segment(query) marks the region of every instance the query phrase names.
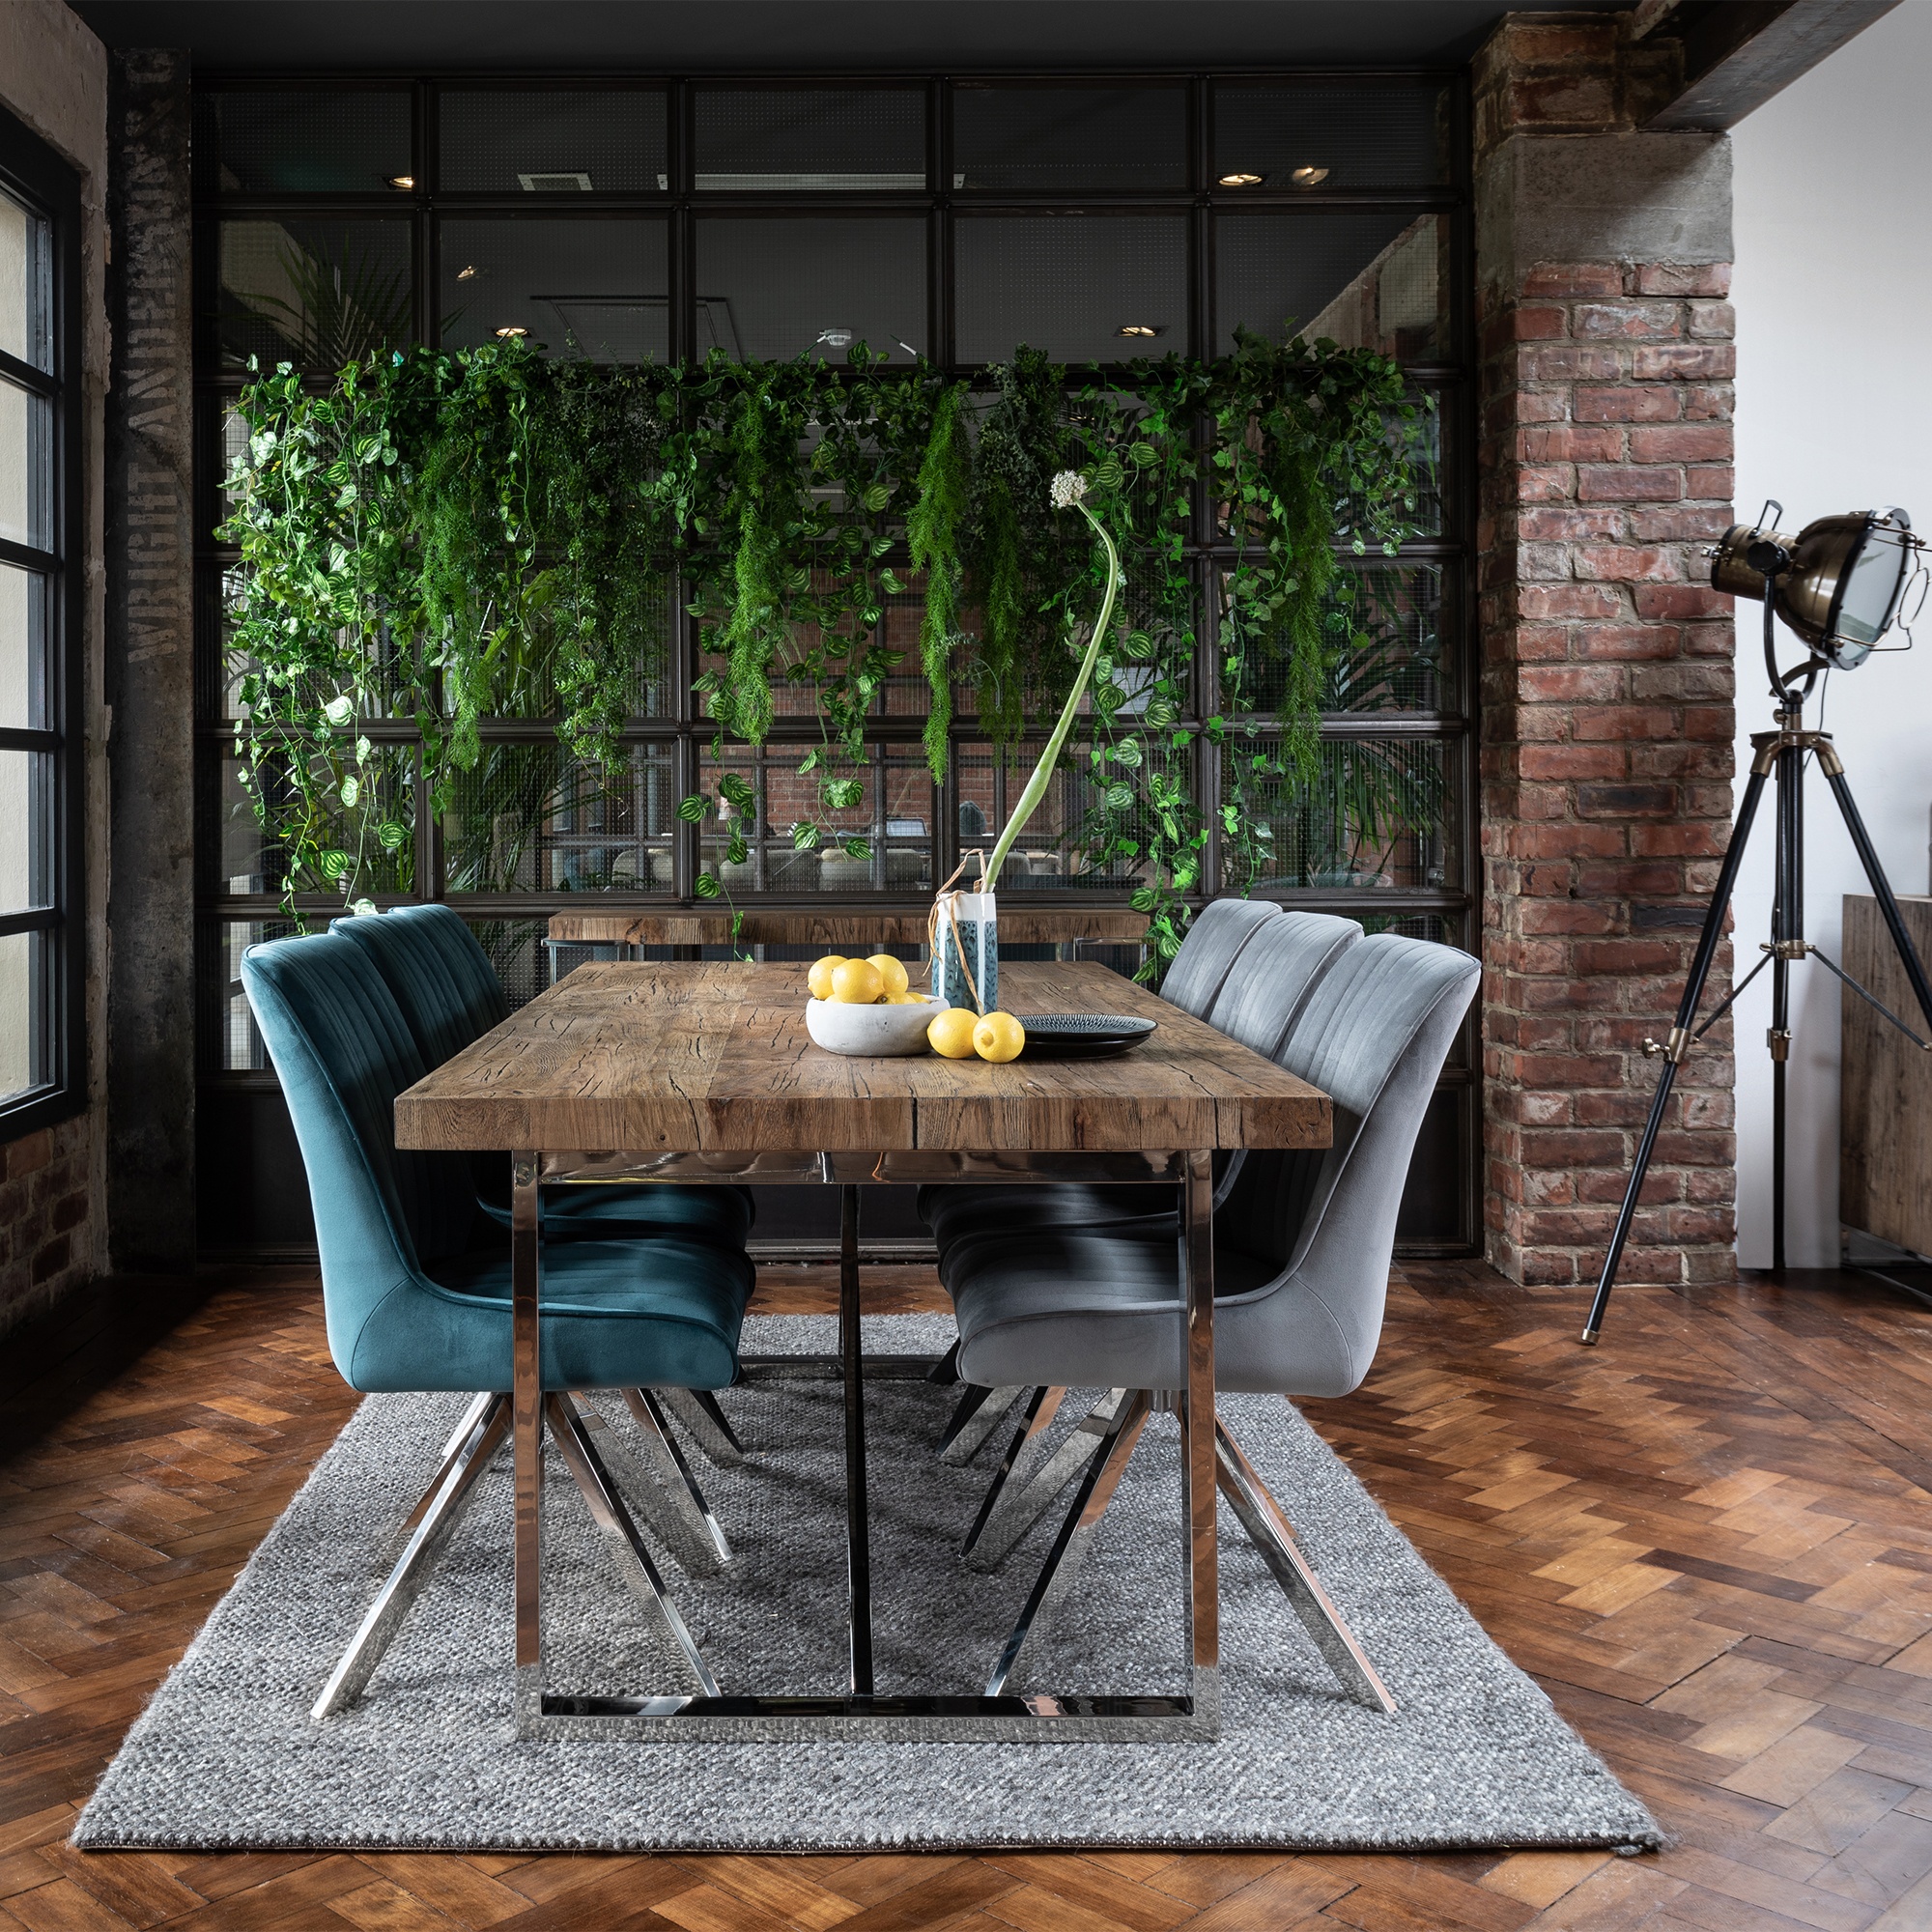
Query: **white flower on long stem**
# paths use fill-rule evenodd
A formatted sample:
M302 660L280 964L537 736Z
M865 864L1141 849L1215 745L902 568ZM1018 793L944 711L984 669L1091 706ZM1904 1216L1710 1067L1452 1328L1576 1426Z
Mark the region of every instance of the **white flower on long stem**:
M1116 547L1107 530L1083 500L1088 489L1086 479L1076 471L1062 471L1052 479L1051 494L1056 509L1078 508L1099 539L1106 556L1106 585L1102 604L1078 672L1055 728L992 851L980 886L982 891L993 892L999 871L1013 843L1042 799L1074 721L1109 628L1118 590L1123 581Z

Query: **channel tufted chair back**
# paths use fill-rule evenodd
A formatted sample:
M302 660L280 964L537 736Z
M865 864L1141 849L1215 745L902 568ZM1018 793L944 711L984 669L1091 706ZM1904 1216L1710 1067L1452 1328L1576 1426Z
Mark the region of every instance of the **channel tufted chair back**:
M242 955L242 982L284 1088L308 1174L325 1282L328 1335L337 1367L353 1386L370 1387L357 1364L357 1344L369 1320L387 1297L409 1293L423 1268L469 1249L477 1224L475 1196L466 1156L396 1149L393 1131L393 1101L427 1071L406 1020L383 979L359 949L331 934L252 947Z
M364 951L384 978L430 1068L442 1065L508 1016L509 1003L491 960L462 917L446 904L401 906L380 915L340 918L333 923L330 931Z
M1263 924L1280 916L1280 908L1270 900L1225 898L1211 901L1197 914L1159 987L1162 997L1197 1016L1205 1015L1240 953Z

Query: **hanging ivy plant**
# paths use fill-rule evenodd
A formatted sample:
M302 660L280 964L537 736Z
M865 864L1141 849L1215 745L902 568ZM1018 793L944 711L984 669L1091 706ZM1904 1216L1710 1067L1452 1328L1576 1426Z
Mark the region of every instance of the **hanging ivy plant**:
M888 600L922 591L918 660L931 693L923 748L935 780L948 768L955 686L974 688L981 732L1015 758L1029 719L1057 711L1090 644L1096 644L1084 725L1062 755L1089 803L1070 833L1091 865L1131 867L1158 962L1176 949L1212 833L1229 880L1245 885L1277 870L1267 801L1285 786L1311 796L1325 782L1357 840L1382 844L1431 808L1426 777L1355 758L1339 780L1322 765L1318 714L1372 641L1335 541L1394 553L1415 517L1417 412L1393 363L1363 351L1248 338L1211 364L1172 357L1074 384L1044 356L1023 350L977 393L923 364L895 370L858 345L845 361L620 369L547 358L526 342L451 355L417 349L352 366L318 395L286 366L257 374L238 404L249 439L231 474L227 536L241 552L232 604L242 781L283 861L283 893L409 891L413 835L367 722L411 719L420 732L433 810L447 810L460 773L477 773L483 718L554 716L561 741L587 766L616 766L625 724L670 665L674 592L683 584L703 662L695 686L717 727L712 755L765 743L781 709L818 723L797 764L815 785L819 811L790 829L796 845L870 849L838 824L864 798L867 722L905 654L887 643ZM1073 469L1123 563L1125 583L1104 639L1087 637L1102 553L1048 509L1048 481ZM727 863L744 860L759 799L743 773L677 805L687 823L724 816ZM486 827L543 790L527 756L507 757L470 815ZM1234 560L1204 583L1187 540L1204 502ZM1203 595L1214 611L1218 691L1194 692ZM1220 760L1218 819L1211 827L1196 804L1192 760Z

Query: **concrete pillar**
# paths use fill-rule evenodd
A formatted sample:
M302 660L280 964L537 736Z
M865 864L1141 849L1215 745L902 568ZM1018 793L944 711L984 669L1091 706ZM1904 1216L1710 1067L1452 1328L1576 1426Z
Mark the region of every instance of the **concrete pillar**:
M1730 824L1734 683L1729 601L1712 595L1700 548L1731 523L1730 150L1723 134L1641 132L1642 119L1670 82L1674 49L1632 47L1619 15L1508 15L1474 63L1480 373L1479 627L1482 650L1486 1228L1490 1260L1519 1281L1582 1283L1598 1272L1656 1078L1642 1040L1665 1036ZM1624 1279L1689 1283L1730 1275L1736 1189L1728 1020L1684 1066L1624 1268ZM1728 948L1705 1009L1728 989Z
M106 1173L109 1261L117 1271L186 1272L194 1260L194 987L193 980L191 299L188 55L183 50L124 50L111 55L109 107L110 319L114 350L106 441L108 579L105 696L109 708L110 834Z

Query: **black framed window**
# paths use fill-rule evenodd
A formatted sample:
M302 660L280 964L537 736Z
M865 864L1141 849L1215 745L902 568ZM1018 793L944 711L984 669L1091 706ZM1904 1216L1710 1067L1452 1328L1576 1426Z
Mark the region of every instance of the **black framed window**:
M0 110L0 1137L9 1138L85 1105L83 910L80 871L82 800L79 474L80 372L78 313L80 200L78 180L54 153L12 117Z
M967 379L1025 343L1071 365L1225 352L1239 327L1277 337L1286 326L1394 355L1435 408L1420 426L1421 532L1397 560L1340 558L1362 587L1346 619L1363 640L1323 696L1319 781L1264 798L1278 865L1255 891L1474 950L1475 927L1470 231L1466 87L1461 74L1254 71L780 79L634 74L524 79L226 76L197 92L200 879L204 1095L212 1165L259 1141L270 1079L238 985L240 948L282 929L279 869L236 781L222 584L234 556L213 542L234 397L249 352L324 374L342 350L408 339L458 349L520 332L553 355L618 362L838 355L860 338L902 367L915 354ZM789 829L809 805L794 766L819 729L804 694L781 687L770 743L712 750L713 725L693 684L708 667L683 596L668 597L663 674L639 681L618 767L595 772L568 755L540 717L484 720L484 759L436 810L408 720L375 721L391 816L412 836L375 898L444 898L469 919L518 999L545 982L544 922L586 904L691 905L694 878L714 869L738 904L916 906L1009 806L1012 770L986 740L970 684L954 690L952 771L935 784L920 749L929 703L918 664L919 598L888 599L880 641L906 658L878 693L851 830L873 855L796 851ZM1214 827L1226 775L1204 727L1226 708L1215 638L1232 539L1204 494L1188 540L1198 649L1180 688L1172 768ZM1406 1245L1465 1252L1477 1239L1474 1037L1446 1071L1402 1232ZM1077 841L1090 801L1067 773L1003 875L1002 891L1120 902L1138 883L1129 864L1089 864ZM677 800L742 776L755 798L743 862L726 862L726 825L679 819ZM1366 838L1353 799L1400 801L1400 828ZM1211 835L1197 898L1236 889ZM1257 728L1271 735L1279 692L1260 691Z

